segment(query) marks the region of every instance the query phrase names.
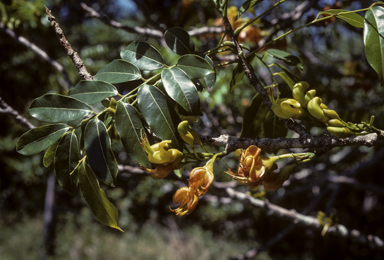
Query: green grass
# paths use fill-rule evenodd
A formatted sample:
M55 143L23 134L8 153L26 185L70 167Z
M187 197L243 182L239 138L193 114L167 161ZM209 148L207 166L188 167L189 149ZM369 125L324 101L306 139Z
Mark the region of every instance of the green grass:
M227 241L222 238L214 237L211 232L202 230L197 225L182 231L175 227L171 229L162 227L153 223L144 225L138 232L124 232L112 231L98 223L88 220L87 222L81 221L81 226L75 226L71 220L66 225L59 228L56 240L56 256L48 257L47 260L74 259L106 260L111 259L135 259L182 260L227 259L231 256L235 256L243 253L256 244L253 240L245 244L239 241ZM33 219L19 223L13 227L0 223L0 254L2 259L12 260L21 259L38 259L41 253L42 237L42 224L41 219ZM264 255L257 259L269 259Z

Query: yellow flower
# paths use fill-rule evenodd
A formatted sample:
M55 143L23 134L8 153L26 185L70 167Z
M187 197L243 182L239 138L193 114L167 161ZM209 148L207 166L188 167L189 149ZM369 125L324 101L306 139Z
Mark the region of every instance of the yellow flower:
M142 141L141 145L144 149L148 155L148 158L150 162L157 164L165 164L170 163L181 157L183 157L183 153L180 151L176 149L171 149L168 145L173 141L169 140L166 140L155 144L151 146L150 145L145 135L143 139L142 137Z
M199 198L190 187L183 187L179 189L178 189L174 195L173 196L173 202L176 204L180 203L179 207L175 209L169 209L174 213L179 216L187 215L191 213L196 208Z

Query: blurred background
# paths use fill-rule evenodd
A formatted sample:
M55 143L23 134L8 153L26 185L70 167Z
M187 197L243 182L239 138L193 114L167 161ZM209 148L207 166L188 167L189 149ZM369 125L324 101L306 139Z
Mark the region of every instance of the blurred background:
M216 182L201 199L196 209L190 216L177 217L168 209L177 207L172 202L173 193L181 186L185 186L187 178L179 179L174 175L162 180L154 180L134 168L124 169L119 174L116 189L102 187L119 212L119 225L125 234L97 223L79 191L75 196L68 195L54 180L54 174L42 164L43 153L27 157L16 153L15 146L18 139L27 129L6 114L0 112L0 254L2 259L246 259L383 259L382 248L371 248L366 244L330 235L322 236L318 230L299 226L292 226L290 221L266 213L246 202L229 197L222 187L230 187L260 199L315 217L321 212L332 219L332 224L339 223L368 235L384 238L384 180L383 147L349 147L335 148L317 160L297 166L289 180L277 192L250 191L247 187L233 184L224 172L228 167L222 162L216 164L215 173ZM74 66L62 47L48 21L43 5L51 9L72 47L78 52L92 76L103 66L118 58L121 50L131 42L137 40L150 42L161 52L166 63L172 64L178 59L158 38L141 35L107 25L102 21L112 19L124 25L154 28L162 31L177 26L189 31L195 27L221 26L221 20L211 1L197 0L111 0L87 1L1 0L0 5L1 25L0 32L0 98L36 126L42 125L28 114L28 106L36 98L48 92L66 94L68 87L75 85L80 79ZM372 114L376 117L375 126L384 130L383 90L377 75L367 62L364 55L363 30L338 19L333 18L292 34L272 47L287 51L300 58L304 67L304 72L293 71L295 75L308 82L328 106L338 112L344 120L353 122L368 121ZM193 128L203 135L240 135L244 113L256 92L245 77L230 92L229 83L234 65L217 68L217 82L211 92L205 91L201 93L203 117ZM313 20L320 11L337 8L353 10L369 7L374 1L351 0L345 1L298 1L290 0L270 12L241 35L244 44L256 49L260 40L271 39L289 30ZM202 53L216 46L220 38L218 32L194 35L197 52ZM245 20L259 14L278 1L265 0L241 17ZM24 39L42 49L50 58L63 66L64 74L38 55ZM114 152L120 164L138 167L127 156L123 148L116 143ZM271 84L267 71L254 61L255 72L265 86ZM225 157L226 164L234 170L237 166L238 153ZM234 58L229 52L213 57L215 64ZM244 1L230 1L230 11L235 14ZM90 17L89 13L81 3L101 14L102 20ZM138 82L117 85L120 92L132 89ZM310 132L315 135L327 132L322 128L312 127ZM288 94L287 87L281 87L282 95ZM187 167L185 176L191 169Z

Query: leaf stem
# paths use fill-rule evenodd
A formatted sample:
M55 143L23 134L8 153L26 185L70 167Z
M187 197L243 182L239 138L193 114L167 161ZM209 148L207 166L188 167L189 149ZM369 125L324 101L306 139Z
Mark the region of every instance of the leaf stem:
M256 53L267 46L285 37L290 34L295 32L303 28L314 24L325 20L330 19L339 15L343 14L354 13L362 11L366 11L370 8L367 8L358 10L351 11L341 12L337 14L333 14L322 18L318 18L321 13L319 13L315 19L315 20L312 21L296 28L292 29L285 33L281 35L266 43L250 53L249 55L252 55Z
M234 32L234 36L236 37L236 40L238 36L242 30L259 19L263 16L268 12L275 8L286 1L288 0L282 0L280 1L269 8L259 15L252 19L236 29Z

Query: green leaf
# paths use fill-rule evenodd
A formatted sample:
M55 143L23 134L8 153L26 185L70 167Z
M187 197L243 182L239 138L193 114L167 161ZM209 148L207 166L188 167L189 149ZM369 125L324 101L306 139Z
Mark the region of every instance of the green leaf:
M275 138L279 137L286 136L287 132L287 129L283 123L276 117L274 113L269 110L263 103L260 95L256 94L252 100L250 106L246 110L243 117L243 123L241 132L240 137L249 138Z
M88 161L90 166L100 180L106 184L114 187L114 181L118 172L118 165L116 161L115 157L111 149L111 142L104 123L97 118L96 118L89 121L86 126L85 130L84 139L84 144Z
M238 14L235 20L235 21L238 20L239 17L249 9L260 3L264 1L265 0L246 0L242 5L239 10Z
M186 110L187 112L192 113L196 108L198 104L198 99L199 99L197 91L194 84L192 82L184 71L176 67L175 68L169 69L167 68L162 71L161 75L163 84L166 91L168 95Z
M60 141L60 139L58 140L48 148L44 155L43 160L43 165L48 168L54 171L54 159L57 147Z
M214 72L204 77L204 79L200 79L203 83L203 85L209 93L212 91L216 81L216 71L214 67L213 61L211 60L209 56L205 56L205 60L209 63Z
M68 92L68 96L69 96L90 105L94 104L103 100L106 98L117 95L118 93L117 89L113 85L103 81L87 81L83 80L85 81L80 81L77 85Z
M75 194L77 189L79 178L77 168L74 172L74 170L80 160L80 156L77 138L73 131L66 134L62 137L58 146L57 147L54 158L54 166L56 177L61 187L68 192L73 195Z
M342 13L345 12L349 12L348 10L338 9L331 9L321 12L319 12L319 16L321 14L328 14L332 15L337 14L337 16L336 17L341 19L347 22L351 25L355 27L362 28L364 28L364 18L360 15L356 13Z
M124 147L128 153L129 156L139 164L147 168L151 168L151 164L148 159L148 155L140 145L141 141L141 131L145 131L139 115L135 108L131 105L126 103L118 102L115 116L116 128L121 140Z
M139 42L135 41L129 45L123 50L122 50L120 54L121 58L135 65L142 70L154 70L159 69L163 67L163 60L161 54L152 46L144 42Z
M268 138L273 138L284 137L287 135L288 131L284 123L282 123L279 119L273 112L269 110L267 113L263 122L263 127L264 133L263 137Z
M104 192L100 187L99 183L92 170L88 164L84 163L79 167L79 183L80 189L84 198L90 207L93 214L97 220L103 224L116 229L123 232L123 230L119 227L117 223L118 217L118 213L116 207L109 201Z
M126 61L119 59L113 61L100 69L97 73L93 78L95 80L104 81L113 84L131 81L140 79L141 78L141 74L139 68L134 65Z
M292 90L297 81L293 81L292 78L287 75L286 72L276 72L278 73L274 73L274 75L277 75L281 77L284 81L290 88Z
M208 75L212 73L214 73L214 71L210 64L205 59L193 54L190 54L180 57L177 63L177 66L181 69L188 75L190 79L198 79L203 78Z
M303 71L303 67L299 58L287 52L276 49L268 49L268 50L264 52L272 56L277 59L281 60L282 61L288 65L295 66L302 72Z
M244 70L241 64L239 63L237 63L233 69L232 74L231 80L230 83L230 92L233 91L234 87L240 82L245 74Z
M194 52L195 46L193 41L189 34L183 29L179 27L175 27L168 30L164 33L164 38L169 48L174 52L180 55L190 54Z
M381 85L384 86L384 35L384 8L380 6L376 6L369 8L365 15L364 30L364 36L365 54L369 64L375 70L378 75L380 79Z
M167 105L166 97L162 92L155 87L151 85L144 85L138 90L138 94L137 98L139 107L142 113L145 120L148 124L153 130L156 135L162 140L171 140L172 142L171 146L180 149L181 145L178 139L177 135L177 131L172 121L171 115Z
M300 77L299 77L295 75L289 70L284 66L280 64L276 64L278 63L274 64L281 69L290 79L296 83L296 82L300 81Z
M29 108L30 114L35 118L41 121L46 122L53 123L60 122L64 123L76 120L81 118L93 112L91 107L84 103L74 98L56 94L45 94L32 102Z
M65 124L54 124L50 125L47 125L35 128L30 130L22 135L17 142L16 147L17 152L24 155L32 155L44 150L56 142L70 127Z

